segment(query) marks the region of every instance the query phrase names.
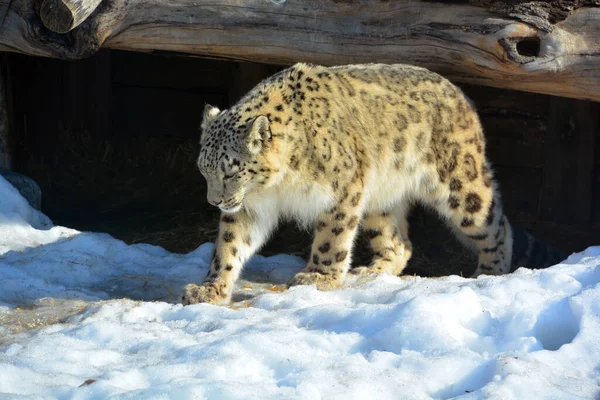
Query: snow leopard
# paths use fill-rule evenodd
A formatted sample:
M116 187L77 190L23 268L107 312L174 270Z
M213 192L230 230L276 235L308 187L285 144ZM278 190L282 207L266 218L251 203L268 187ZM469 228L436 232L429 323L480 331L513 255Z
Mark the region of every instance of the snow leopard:
M223 304L230 301L233 288L245 262L262 247L282 219L292 219L305 227L314 229L314 239L307 265L290 280L288 285L314 285L321 290L340 288L347 274L401 274L412 254L407 216L413 204L420 203L436 211L462 241L479 255L474 276L506 274L520 266L543 267L559 262L564 255L510 224L504 213L500 194L486 150L486 143L481 123L473 104L458 87L440 75L424 68L399 64L361 64L330 67L298 63L262 81L229 109L222 110L209 105L205 107L201 125L200 151L197 166L207 182L207 201L221 210L219 229L208 274L202 284L189 283L184 289L182 304L208 303ZM371 264L350 269L354 241L359 229L364 230L374 254Z

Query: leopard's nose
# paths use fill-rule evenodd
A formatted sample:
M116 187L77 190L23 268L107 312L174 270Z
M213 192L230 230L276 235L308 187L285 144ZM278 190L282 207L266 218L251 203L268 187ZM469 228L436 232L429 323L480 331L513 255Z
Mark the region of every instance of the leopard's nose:
M207 199L209 204L213 206L217 206L222 203L222 200L221 200L217 202L213 201L215 200Z

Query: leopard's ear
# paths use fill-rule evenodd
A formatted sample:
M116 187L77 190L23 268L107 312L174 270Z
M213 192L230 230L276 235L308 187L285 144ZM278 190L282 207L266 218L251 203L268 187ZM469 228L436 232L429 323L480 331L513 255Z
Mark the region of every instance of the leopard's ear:
M263 115L259 115L259 116L255 118L250 127L247 136L246 141L248 149L252 154L258 154L263 148L266 142L271 139L271 134L269 121L267 117Z
M200 126L202 131L204 131L210 123L211 122L220 114L221 110L208 104L206 104L204 108L202 121Z

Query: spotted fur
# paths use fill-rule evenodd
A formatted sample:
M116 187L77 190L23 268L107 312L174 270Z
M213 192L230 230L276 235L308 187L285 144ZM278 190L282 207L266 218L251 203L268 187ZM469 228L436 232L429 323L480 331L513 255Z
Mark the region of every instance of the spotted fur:
M297 64L262 82L231 108L223 111L210 106L205 107L198 165L208 184L208 201L222 210L219 235L206 281L201 285L189 284L182 299L185 304L202 302L227 303L245 261L263 245L281 218L291 218L316 231L308 265L290 281L289 285L314 284L321 290L340 287L349 269L353 244L359 226L366 230L375 255L371 265L352 269L354 273L401 273L412 253L406 217L412 203L421 202L438 211L464 240L480 254L475 275L508 273L513 255L513 230L503 213L501 200L485 151L485 142L479 118L471 103L459 89L438 74L414 66L373 64L331 67ZM518 244L520 263L527 262L536 246ZM518 238L531 242L531 237L519 233Z

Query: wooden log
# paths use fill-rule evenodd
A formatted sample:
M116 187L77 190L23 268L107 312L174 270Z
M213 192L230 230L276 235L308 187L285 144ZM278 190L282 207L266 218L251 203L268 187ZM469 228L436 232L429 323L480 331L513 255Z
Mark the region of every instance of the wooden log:
M78 26L95 10L102 0L44 0L41 6L40 13L40 17L45 26L52 31L59 33L66 33Z
M28 54L67 59L77 59L91 55L101 47L147 52L166 51L206 57L275 64L289 64L300 61L330 65L337 64L375 62L416 64L435 70L454 80L484 85L600 101L600 23L600 7L570 8L562 14L546 10L563 10L566 3L597 4L597 0L573 2L561 0L528 3L529 9L518 2L517 6L496 7L498 2L472 1L476 3L495 4L488 8L457 2L434 2L422 0L383 1L307 0L272 1L258 0L221 0L217 2L205 0L113 0L101 3L96 12L75 29L65 35L59 35L45 28L33 10L37 0L12 0L0 31L0 50L16 51Z
M7 55L0 56L0 171L10 170L12 166L12 160L9 124L9 99L10 95L9 84L10 79L9 78L8 64L5 59Z
M540 205L540 215L541 219L562 223L583 226L589 226L592 221L593 207L595 155L597 137L600 136L600 104L591 102L559 98L552 98L550 103L548 129L548 136L546 140L544 152L545 163L544 168L544 177L541 194L543 201Z

